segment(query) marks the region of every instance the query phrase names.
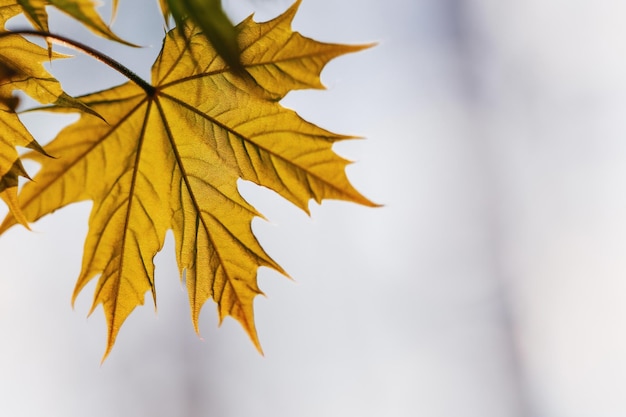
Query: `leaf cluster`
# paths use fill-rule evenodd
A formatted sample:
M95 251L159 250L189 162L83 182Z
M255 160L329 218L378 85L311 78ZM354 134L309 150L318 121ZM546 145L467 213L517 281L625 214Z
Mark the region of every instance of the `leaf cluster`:
M260 293L255 277L260 265L285 273L264 251L251 230L251 221L260 214L240 196L236 183L240 178L271 189L307 212L309 200L338 199L374 206L352 187L345 174L346 160L333 153L332 144L350 137L334 134L306 121L279 103L290 90L322 88L319 76L326 63L337 56L368 47L321 43L292 31L291 24L299 3L271 21L258 23L248 18L235 27L229 22L218 0L159 0L165 20L173 16L177 26L166 34L160 54L153 65L151 82L144 81L112 59L81 44L49 33L47 5L69 14L98 35L115 42L133 45L114 34L101 18L91 0L0 0L0 24L21 13L32 23L34 31L0 32L0 195L11 211L0 226L0 234L18 222L24 226L75 201L93 201L82 265L73 298L93 279L98 278L92 310L102 305L108 324L107 356L124 321L150 291L156 304L153 257L161 250L167 230L174 232L177 261L189 295L192 321L197 332L200 310L209 298L217 303L220 320L230 315L240 322L260 351L254 324L253 298ZM91 54L126 74L129 82L81 97L70 97L41 63L64 56L53 51L51 44L59 39ZM63 129L51 143L41 147L16 114L15 90L22 91L54 112L80 112L79 120ZM39 173L18 192L18 176L29 178L19 158L17 146L32 149L25 157L42 164ZM47 50L26 40L25 35L43 36L48 42Z

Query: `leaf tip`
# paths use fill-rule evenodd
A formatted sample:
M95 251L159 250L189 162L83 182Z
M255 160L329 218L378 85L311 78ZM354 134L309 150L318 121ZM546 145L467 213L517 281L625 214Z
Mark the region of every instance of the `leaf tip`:
M100 366L102 366L108 357L110 353L112 348L112 344L107 343L107 347L102 357L100 362Z
M199 338L202 338L201 335L199 327L199 310L196 314L195 310L193 313L192 311L192 322L194 330L196 334Z
M256 347L259 354L264 357L265 356L262 348L260 344L258 343L256 343L255 346Z
M264 356L264 353L253 322L252 327L253 328L244 327L245 330L251 340L257 351L261 356Z
M16 224L19 224L26 228L27 230L32 231L30 227L27 219L22 211L19 206L16 196L10 195L13 193L6 193L2 192L2 198L8 206L10 211L9 215L5 218L4 222L0 226L0 234L2 234L12 226Z
M107 336L107 342L105 351L101 360L101 365L102 365L109 355L115 343L117 335L119 331L119 327L116 327L113 323L109 323L109 330Z

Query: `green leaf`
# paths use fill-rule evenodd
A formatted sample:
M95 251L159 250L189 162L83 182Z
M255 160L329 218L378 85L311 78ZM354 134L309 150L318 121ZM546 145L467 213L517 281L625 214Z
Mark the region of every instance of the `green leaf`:
M240 52L237 40L237 32L236 28L229 19L223 10L221 4L221 0L167 0L167 7L163 7L163 0L161 0L165 17L169 9L179 28L183 27L183 21L187 18L191 19L201 30L203 34L223 60L232 68L238 71L243 70L240 57Z

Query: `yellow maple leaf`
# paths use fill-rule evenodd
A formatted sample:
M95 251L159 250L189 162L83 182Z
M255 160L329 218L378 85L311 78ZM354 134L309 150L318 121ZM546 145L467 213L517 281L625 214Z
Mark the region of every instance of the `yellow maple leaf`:
M107 123L87 114L61 132L45 149L57 160L31 154L43 166L33 182L27 183L20 195L21 208L30 222L75 201L93 200L82 267L73 298L98 274L92 311L102 303L108 326L107 357L122 324L135 307L142 304L147 290L155 297L153 257L162 247L167 229L174 230L177 261L188 290L192 319L197 332L200 309L210 297L217 301L220 320L229 315L239 321L260 350L253 319L253 298L260 293L256 280L257 267L265 266L284 272L264 251L251 231L251 220L260 214L240 196L236 185L239 178L270 188L307 212L309 200L338 199L374 205L351 186L344 171L348 162L331 151L334 143L349 137L333 134L301 119L296 113L281 106L278 101L291 89L322 88L319 75L324 65L334 57L367 47L320 43L292 31L291 24L299 3L269 22L255 23L250 17L238 26L241 61L246 73L234 73L212 48L197 26L187 25L184 33L170 30L152 70L152 84L136 80L80 99L104 117ZM15 223L10 215L0 227L0 233Z
M17 202L18 176L28 177L18 157L17 146L29 148L43 153L42 149L36 141L20 121L15 111L17 100L13 95L16 90L20 90L41 103L62 105L86 111L91 111L81 103L64 93L59 83L42 65L46 61L65 57L65 55L51 53L16 34L3 31L0 35L0 196L7 204L20 223L28 225L20 211ZM23 8L14 0L0 0L0 27L4 27L7 20L21 12Z

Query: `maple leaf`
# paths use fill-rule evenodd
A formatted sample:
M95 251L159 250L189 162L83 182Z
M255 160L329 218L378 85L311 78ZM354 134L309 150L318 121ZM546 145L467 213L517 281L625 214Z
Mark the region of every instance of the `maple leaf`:
M37 29L45 32L49 32L48 21L48 15L45 6L50 5L61 11L77 20L90 29L94 33L104 38L122 43L130 46L134 45L122 39L112 32L105 22L102 19L96 10L95 3L91 0L14 0L21 6L25 15L28 19Z
M239 195L237 181L241 178L271 189L307 212L309 200L339 199L372 206L349 182L344 170L348 162L331 151L334 143L349 137L334 134L301 119L296 113L281 106L278 101L293 89L322 88L319 75L326 63L336 56L368 47L320 43L292 31L291 24L299 2L270 22L256 23L250 17L238 25L241 61L246 73L237 74L222 60L196 26L188 24L182 33L174 29L167 34L161 53L152 68L152 85L138 80L82 97L82 101L103 116L107 123L87 114L65 129L45 148L57 160L31 154L42 166L34 181L26 184L20 195L20 206L30 222L75 201L93 200L81 271L74 291L74 299L89 281L99 275L91 312L102 303L108 326L107 356L125 319L135 307L144 303L145 292L151 291L156 304L153 257L162 248L166 230L173 229L177 262L188 291L192 321L197 332L201 306L211 297L217 302L220 322L229 315L240 322L260 351L253 315L253 298L261 292L256 283L256 271L261 265L285 273L263 250L251 230L252 219L260 214ZM1 233L16 222L10 214L0 228Z
M28 177L18 157L17 146L29 148L46 154L19 119L15 111L17 100L13 95L15 90L20 90L41 103L62 105L89 112L89 109L77 100L64 93L59 83L45 69L42 64L50 59L62 58L66 55L51 53L18 35L5 32L0 34L0 197L5 201L20 223L28 225L20 211L17 202L18 176ZM20 13L22 9L15 0L0 0L0 26L3 27L8 19Z

